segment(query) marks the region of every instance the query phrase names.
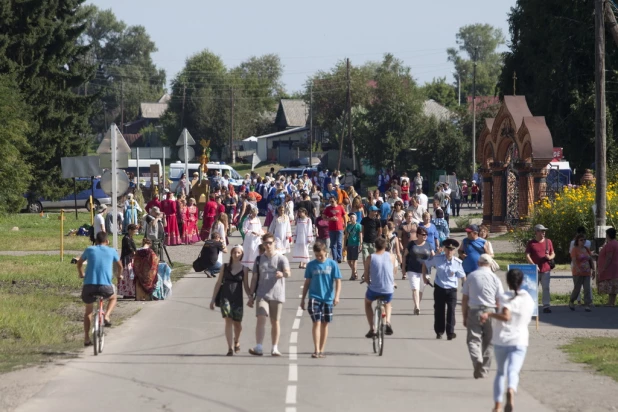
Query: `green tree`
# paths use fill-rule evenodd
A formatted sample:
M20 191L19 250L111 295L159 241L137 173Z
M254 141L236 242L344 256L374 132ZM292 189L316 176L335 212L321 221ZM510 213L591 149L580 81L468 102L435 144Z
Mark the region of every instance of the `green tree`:
M424 97L410 73L410 68L405 66L391 54L386 54L381 65L377 68L374 79L372 92L365 117L366 126L364 131L357 136L358 149L360 156L367 159L376 167L393 166L397 167L401 155L414 145L422 115L422 105Z
M457 48L447 48L448 60L454 63L455 69L461 80L462 95L472 96L474 59L476 54L477 69L476 80L476 92L478 96L487 95L495 95L498 81L502 67L502 55L495 50L506 42L502 30L487 24L474 24L461 27L456 36ZM455 80L459 80L456 75Z
M452 109L458 106L458 101L457 88L447 83L446 77L438 78L439 79L434 78L431 83L427 83L421 88L427 97L434 100L438 103L450 109Z
M31 169L32 180L29 187L31 194L54 198L62 197L72 191L72 182L61 178L60 157L83 155L87 152L90 129L87 121L95 98L77 95L76 90L94 75L94 68L86 58L90 49L77 43L85 28L85 23L79 12L83 0L57 0L53 1L17 0L8 0L0 4L0 73L12 74L32 114L32 125L27 134L32 149L23 154Z
M90 52L87 58L97 63L96 77L81 90L85 93L96 93L100 96L99 105L90 118L90 123L95 131L103 131L110 121L120 124L123 119L125 123L138 117L141 101L157 101L165 92L166 75L164 70L157 68L152 59L152 55L158 49L143 26L127 26L125 22L117 19L112 10L101 10L92 4L81 8L81 15L86 21L86 29L78 43L91 45ZM124 117L121 112L121 99L124 99Z
M572 167L582 171L594 162L595 113L594 34L594 6L592 1L576 2L567 7L555 0L519 0L509 13L510 36L509 51L505 53L505 65L501 75L499 85L501 94L513 94L513 73L517 74L516 91L518 95L524 95L533 115L544 116L553 137L554 146L562 147ZM607 93L606 97L608 130L607 137L609 169L618 166L618 132L614 126L618 120L618 65L618 48L610 36L606 36Z
M0 117L4 123L0 130L0 153L3 159L0 165L0 214L18 212L27 204L24 195L27 191L31 180L31 168L22 154L30 150L26 135L29 130L29 108L25 103L14 80L9 75L0 75L0 95L2 99L0 103Z

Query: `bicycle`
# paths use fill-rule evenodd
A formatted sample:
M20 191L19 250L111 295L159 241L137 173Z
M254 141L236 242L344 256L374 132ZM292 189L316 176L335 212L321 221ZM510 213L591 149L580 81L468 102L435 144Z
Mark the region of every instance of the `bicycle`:
M93 311L92 320L92 339L94 351L94 355L97 356L98 354L103 352L104 344L104 336L105 318L104 320L105 313L103 308L104 300L103 296L98 295L94 297L96 297L98 301L97 308Z
M374 311L374 326L373 347L374 353L378 353L379 357L383 355L384 344L384 340L386 324L386 312L385 303L380 296L376 301L376 305Z

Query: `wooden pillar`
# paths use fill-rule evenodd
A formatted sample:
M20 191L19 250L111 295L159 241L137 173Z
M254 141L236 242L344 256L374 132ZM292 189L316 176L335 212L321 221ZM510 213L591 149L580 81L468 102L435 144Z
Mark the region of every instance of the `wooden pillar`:
M492 173L491 169L484 168L479 170L482 177L482 184L483 214L483 225L490 226L492 222L493 206L493 201L492 190L493 182Z
M518 189L519 193L518 198L518 211L519 217L522 222L532 214L534 203L534 197L533 178L531 168L531 164L526 164L525 163L517 165L518 177Z
M506 168L504 162L494 162L491 166L493 183L492 184L492 204L491 233L503 233L507 232L507 227L505 223L505 201L506 197L505 195L506 185L505 170Z
M545 167L532 169L533 183L533 194L535 203L542 199L546 197L547 191L546 185L547 187L546 178L549 171Z

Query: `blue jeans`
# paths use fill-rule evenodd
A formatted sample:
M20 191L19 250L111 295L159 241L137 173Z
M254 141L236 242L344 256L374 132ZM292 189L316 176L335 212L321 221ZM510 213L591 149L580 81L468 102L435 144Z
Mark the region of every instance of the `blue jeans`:
M332 259L337 261L342 260L342 250L343 230L335 231L329 231L330 242L330 246L332 255Z
M217 261L214 265L207 269L206 269L214 275L219 273L222 266L222 264L218 262Z
M516 393L519 380L519 374L524 362L527 350L527 346L504 346L494 345L494 350L497 366L497 371L494 383L494 401L502 403L506 387L505 378L508 378L508 389L513 389Z

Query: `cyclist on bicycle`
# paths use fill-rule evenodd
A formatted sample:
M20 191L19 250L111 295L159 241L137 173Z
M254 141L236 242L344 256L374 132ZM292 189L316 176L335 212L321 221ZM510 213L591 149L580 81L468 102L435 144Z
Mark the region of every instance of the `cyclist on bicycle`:
M85 335L84 346L88 346L92 345L90 338L91 318L93 310L93 305L99 295L108 300L108 304L105 313L105 326L111 326L110 316L117 302L116 289L112 282L113 270L113 266L115 266L117 278L122 280L123 276L121 275L123 267L116 250L108 246L109 243L106 232L98 232L95 238L95 245L87 248L82 254L80 258L77 262L77 268L79 277L84 279L82 291L82 300L86 305L84 319L84 329ZM86 266L86 272L84 275L83 266L85 261L89 262Z
M384 302L386 313L386 326L385 335L393 335L393 330L391 324L391 302L394 291L394 274L395 256L386 251L387 240L382 237L378 237L375 242L376 252L367 257L364 263L365 271L363 277L368 286L364 302L366 315L370 328L369 332L365 336L372 339L375 335L373 313L372 308L372 304L375 300L380 299Z

